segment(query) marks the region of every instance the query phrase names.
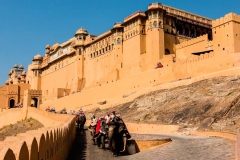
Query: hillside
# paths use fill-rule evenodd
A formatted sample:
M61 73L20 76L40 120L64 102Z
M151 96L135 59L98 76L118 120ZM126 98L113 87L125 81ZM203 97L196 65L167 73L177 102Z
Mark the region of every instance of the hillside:
M240 131L240 76L232 76L230 77L221 77L204 80L191 84L192 85L178 87L166 90L159 90L142 95L131 102L120 105L110 109L90 111L89 113L93 113L97 115L100 115L113 110L119 111L126 122L145 123L172 124L176 124L181 126L183 130L185 129L194 128L200 130L210 130L231 132L235 133Z

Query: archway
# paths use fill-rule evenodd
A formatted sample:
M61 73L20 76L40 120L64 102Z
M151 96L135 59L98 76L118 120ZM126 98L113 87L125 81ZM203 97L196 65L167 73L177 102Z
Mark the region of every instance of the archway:
M10 99L10 103L9 107L12 108L14 108L15 104L15 100L14 99Z
M165 49L165 55L169 55L170 54L170 50L169 49Z
M31 107L36 107L37 109L38 105L38 99L36 98L32 98L31 103Z

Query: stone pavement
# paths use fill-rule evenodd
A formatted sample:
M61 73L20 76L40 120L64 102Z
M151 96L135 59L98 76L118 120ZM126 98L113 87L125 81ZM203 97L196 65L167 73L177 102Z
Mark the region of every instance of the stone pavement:
M133 139L139 139L146 140L162 138L171 138L173 141L161 147L159 147L145 151L132 155L113 157L111 153L107 150L101 150L96 146L92 145L91 140L90 134L87 130L83 133L77 135L71 151L69 155L68 160L106 160L110 159L129 160L235 160L235 142L227 139L213 137L197 136L192 136L170 135L142 135L132 134Z

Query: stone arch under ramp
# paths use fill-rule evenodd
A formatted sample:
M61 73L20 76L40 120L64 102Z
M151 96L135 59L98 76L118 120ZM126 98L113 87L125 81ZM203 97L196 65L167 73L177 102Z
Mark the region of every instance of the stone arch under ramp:
M45 160L46 159L45 144L45 138L44 134L41 134L41 137L39 139L39 144L38 142L39 146L39 159L42 160L42 159Z
M15 156L12 150L6 147L7 148L2 149L0 153L0 159L7 160L16 160Z
M29 149L30 153L30 160L34 160L38 159L38 144L36 139L35 136L32 140L32 141L31 145Z
M29 160L29 153L27 145L25 141L24 141L21 146L21 148L19 154L17 158L19 160Z

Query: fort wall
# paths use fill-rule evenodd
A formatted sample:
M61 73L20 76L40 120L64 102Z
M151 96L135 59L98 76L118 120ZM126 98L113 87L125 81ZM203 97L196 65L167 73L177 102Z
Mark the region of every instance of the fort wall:
M206 78L210 78L219 76L232 75L239 75L238 70L237 70L240 65L240 53L233 53L226 56L219 55L212 52L199 56L195 56L187 60L183 60L172 64L170 60L163 63L164 68L154 69L134 75L118 80L108 82L92 88L84 89L80 92L73 94L54 100L48 101L44 103L40 106L40 109L45 109L47 106L54 107L58 110L63 108L72 109L76 109L83 108L84 110L88 110L99 107L105 107L97 104L103 101L107 101L106 107L108 104L115 105L125 101L124 96L135 92L139 92L147 88L155 88L152 86L160 85L165 86L171 88L180 85L186 85L182 82L177 84L178 80L191 79L187 84L189 84Z
M28 131L25 133L18 134L17 136L12 137L8 137L3 141L0 142L0 159L13 160L19 159L20 160L44 160L48 159L55 160L62 160L66 159L70 150L75 137L75 118L71 115L63 115L55 114L28 107L28 117L33 117L40 121L40 122L44 124L44 128L36 130ZM9 117L13 116L12 114L19 113L19 115L26 115L22 113L23 109L18 109L16 110L12 109L11 112L2 112ZM0 117L2 120L2 114ZM46 125L50 123L52 125Z

